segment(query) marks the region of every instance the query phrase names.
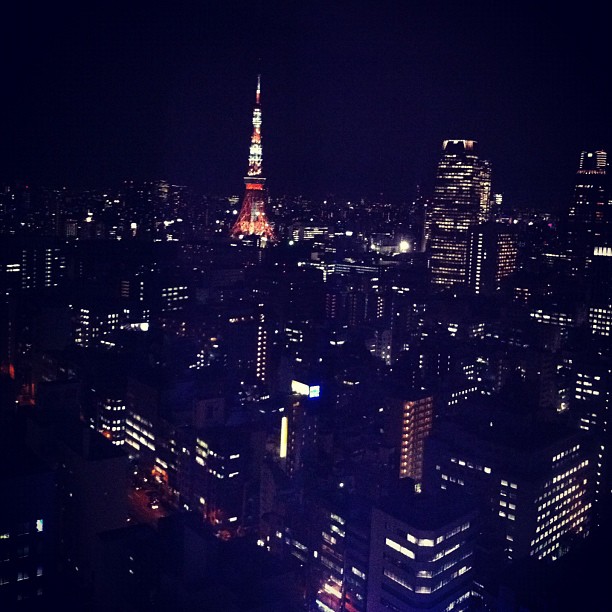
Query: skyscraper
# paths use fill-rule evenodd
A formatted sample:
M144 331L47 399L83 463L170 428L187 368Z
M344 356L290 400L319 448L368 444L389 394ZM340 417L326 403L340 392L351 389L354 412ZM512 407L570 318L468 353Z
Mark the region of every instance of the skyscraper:
M595 247L602 247L609 246L610 230L612 223L612 203L609 185L609 179L607 153L602 150L592 152L582 151L580 156L573 196L567 215L567 249L573 261L573 270L580 275L585 267L590 268Z
M476 153L476 140L444 140L442 155L438 165L432 201L427 211L427 246L432 283L441 289L464 283L466 279L466 271L468 232L471 227L487 220L490 203L491 179L491 167L489 162L480 158Z
M472 291L477 294L489 294L499 290L503 279L513 273L517 269L518 242L517 233L513 226L506 224L490 222L472 227L468 233L467 264L467 273L466 282Z
M255 235L268 240L274 240L274 233L268 221L265 209L265 179L262 175L262 155L261 132L262 118L260 102L260 77L258 77L255 106L253 112L253 128L249 156L249 164L247 175L244 179L246 188L241 209L237 219L231 230L231 236L238 238L244 236Z

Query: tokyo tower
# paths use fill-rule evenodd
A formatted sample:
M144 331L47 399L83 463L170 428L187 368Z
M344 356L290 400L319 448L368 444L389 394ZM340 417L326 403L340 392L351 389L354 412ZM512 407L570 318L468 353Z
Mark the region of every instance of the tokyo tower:
M262 156L261 129L262 119L260 101L260 75L258 75L255 106L253 112L253 128L249 153L249 163L247 175L244 179L246 190L238 217L231 230L231 237L240 238L244 236L255 235L271 241L275 240L274 232L268 221L265 210L264 195L265 179L262 175Z

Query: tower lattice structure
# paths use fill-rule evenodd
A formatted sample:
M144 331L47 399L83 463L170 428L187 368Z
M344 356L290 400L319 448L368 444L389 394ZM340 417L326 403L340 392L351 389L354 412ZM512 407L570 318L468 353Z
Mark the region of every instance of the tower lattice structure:
M237 238L250 235L260 236L268 240L275 240L273 229L268 220L265 210L265 179L262 175L262 150L261 133L262 117L260 101L260 75L258 75L255 106L253 112L253 128L249 153L249 163L247 175L244 179L246 188L241 208L238 217L231 230L231 235Z

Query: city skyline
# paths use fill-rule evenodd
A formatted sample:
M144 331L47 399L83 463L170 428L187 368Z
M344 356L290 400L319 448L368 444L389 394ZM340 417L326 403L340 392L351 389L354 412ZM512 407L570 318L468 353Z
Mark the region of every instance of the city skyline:
M360 45L344 45L359 16L365 33L399 32L412 9L371 10L364 5L345 7L346 24L322 23L323 16L340 15L339 5L271 11L272 3L260 2L239 19L225 9L194 11L188 27L182 7L152 14L131 5L120 15L110 6L59 24L69 13L35 14L27 56L41 71L13 81L14 105L0 192L0 445L6 502L0 509L0 609L28 612L85 610L265 612L483 612L599 609L606 586L605 547L610 540L612 487L608 417L612 400L612 188L607 146L578 146L565 169L564 154L579 143L543 138L571 107L509 119L501 114L495 126L471 123L493 99L471 89L470 79L505 56L500 47L492 58L458 56L437 73L434 64L454 47L478 49L494 36L460 39L476 5L443 14L455 35L442 43L419 76L436 73L420 103L457 82L475 105L459 108L440 98L435 129L420 120L435 115L435 104L406 121L418 103L397 113L383 85L401 77L374 64L324 65L320 62L360 52L363 60L407 48L380 36ZM291 27L284 42L266 35L290 15L301 14L300 37L315 23L335 35L307 48ZM513 128L533 131L519 155L500 137ZM605 122L596 111L574 126L575 134L596 133ZM28 169L32 182L7 178L16 169ZM528 94L504 101L514 113ZM194 49L217 53L191 64ZM361 97L350 104L346 93L360 84ZM287 74L292 65L309 66L304 74ZM205 12L215 18L200 32Z
M609 95L600 85L608 60L604 52L603 15L596 5L588 14L481 3L459 6L444 2L399 7L392 3L312 3L300 7L265 0L247 8L236 2L159 9L137 4L122 8L106 3L97 10L57 6L28 14L21 8L11 7L11 30L6 39L11 94L2 132L6 135L2 179L88 188L105 188L127 179L166 180L208 192L240 194L248 147L251 92L258 72L262 74L263 139L266 153L265 170L271 195L287 193L384 196L406 200L413 196L416 186L430 183L445 139L474 139L492 166L492 189L512 205L562 209L569 203L576 162L581 151L610 148Z

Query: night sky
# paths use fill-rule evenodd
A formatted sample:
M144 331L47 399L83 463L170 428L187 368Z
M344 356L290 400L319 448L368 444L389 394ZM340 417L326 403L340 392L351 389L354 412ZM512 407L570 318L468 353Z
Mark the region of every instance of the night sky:
M507 203L548 208L566 205L581 149L609 148L612 141L609 27L605 2L551 4L549 9L532 2L305 1L215 2L93 2L77 4L21 2L3 10L1 45L3 60L3 102L0 180L80 188L112 187L125 179L164 179L212 194L242 194L257 73L262 73L264 175L271 194L374 196L405 199L412 197L416 184L429 185L444 138L478 139L481 155L493 163L493 190L503 192Z

